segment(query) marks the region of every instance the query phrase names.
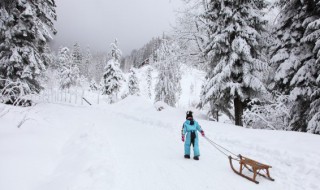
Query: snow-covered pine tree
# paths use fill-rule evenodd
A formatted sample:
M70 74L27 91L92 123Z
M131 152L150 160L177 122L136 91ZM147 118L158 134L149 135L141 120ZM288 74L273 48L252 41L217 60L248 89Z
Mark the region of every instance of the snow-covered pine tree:
M318 67L318 71L317 86L318 88L315 90L311 96L310 113L309 111L308 121L307 132L316 134L320 134L320 70ZM318 66L320 63L318 62L317 62Z
M135 70L132 68L131 67L130 72L128 79L128 90L130 95L139 95L140 93L139 82L137 77L136 74Z
M78 84L79 74L79 70L78 66L74 63L73 62L70 54L70 50L66 47L61 49L58 55L59 65L60 69L61 67L60 74L60 88L63 89L68 89L72 86L74 86Z
M98 89L99 88L94 79L92 79L90 83L90 90L93 91L97 91Z
M155 102L162 101L166 103L171 106L175 106L177 100L176 99L175 91L174 90L174 86L172 82L167 75L170 70L167 64L165 63L161 63L158 67L158 80L155 89Z
M181 87L180 82L181 78L180 69L179 63L175 54L175 50L177 47L173 44L169 44L168 40L164 39L158 50L157 56L159 60L158 65L158 81L155 88L155 102L162 101L169 105L174 107L179 97L179 90L181 93Z
M87 78L91 77L89 75L89 69L92 63L92 59L93 59L89 45L86 49L86 53L85 51L83 66L82 75L86 77Z
M320 17L319 19L320 11L320 1L318 0L316 3L315 9L314 9L317 13L318 18L308 24L307 27L306 35L304 39L307 43L309 41L314 44L312 52L315 56L316 54L316 72L317 70L316 77L317 75L316 84L316 90L312 93L311 98L310 113L309 111L308 124L307 131L311 133L318 134L320 134L320 36Z
M72 56L72 63L76 65L79 69L80 73L80 75L84 75L84 69L85 71L84 67L83 56L80 45L76 42L73 46L72 53L71 58Z
M112 42L110 45L110 49L109 56L113 59L115 63L120 65L120 60L122 55L122 51L119 48L118 41L116 38L113 44Z
M94 61L94 66L93 64L90 70L90 74L92 78L93 77L95 80L96 81L101 81L103 77L102 77L104 72L104 68L106 64L106 61L107 59L105 55L101 56L102 55L95 55L94 58L95 58Z
M306 31L304 34L304 38L301 40L306 43L311 44L312 48L312 52L314 56L315 61L314 63L314 67L316 71L315 76L316 81L315 82L315 86L313 86L314 91L311 95L311 99L310 110L308 116L308 121L307 132L316 134L320 134L320 0L316 0L313 5L312 2L310 6L314 8L312 16L310 16L311 21L307 22L305 22L306 26Z
M103 87L102 94L104 95L108 95L110 98L110 102L113 103L117 100L117 97L121 87L121 82L124 80L122 72L119 67L117 63L112 59L110 60L109 60L104 70L105 70L105 72L103 76Z
M147 90L149 98L151 99L152 95L152 72L153 70L151 66L149 66L147 70L147 78L146 76L147 84Z
M98 88L98 90L102 93L103 93L104 87L104 79L103 76L99 83Z
M72 60L69 48L65 47L61 47L58 52L57 59L57 67L60 68L66 65L69 65L70 64Z
M55 10L56 5L54 0L33 1L9 0L1 0L0 3L0 91L2 92L2 96L8 95L10 97L6 103L10 103L12 104L21 96L33 93L39 93L42 87L37 77L45 70L46 61L43 57L44 50L47 43L52 37L50 31L54 34L56 33L53 22L57 18ZM15 88L14 85L17 82L21 84L22 88ZM13 91L8 92L9 88Z
M316 92L319 88L316 82L319 74L319 61L317 64L317 60L319 55L320 41L319 42L320 33L320 23L319 19L320 15L319 4L319 0L310 0L306 1L294 0L291 1L279 0L279 4L282 10L280 13L275 32L274 33L277 38L277 40L271 50L271 63L275 74L273 78L274 79L271 86L273 90L278 91L285 95L289 95L293 103L290 110L291 120L287 130L304 131L310 130L308 128L308 119L314 121L313 117L316 113L312 107L318 103L310 104L317 99L314 99ZM314 126L313 123L310 128L315 129ZM310 113L310 108L313 110Z
M114 103L117 100L119 91L120 91L121 84L124 79L123 74L120 68L120 64L119 62L121 58L121 51L118 47L117 40L115 40L115 43L111 43L111 49L110 54L111 58L107 63L105 67L105 71L103 75L103 85L102 94L107 95L108 95L110 99L110 103Z
M262 55L261 50L264 43L262 39L261 34L264 29L265 23L262 11L265 5L263 0L249 1L238 1L230 0L214 1L212 0L205 4L205 13L200 17L206 22L206 29L209 39L204 45L204 52L209 62L209 70L207 74L207 79L202 92L202 105L212 102L216 105L221 106L225 105L229 106L233 100L234 106L235 124L241 126L243 125L242 119L243 113L247 100L257 97L262 93L267 93L264 85L259 76L261 72L265 71L268 66Z
M47 43L44 47L42 55L43 60L45 61L48 67L54 68L55 66L56 57L54 53L51 50L51 49Z
M169 62L169 66L172 70L171 72L173 73L172 80L173 80L175 85L175 89L177 101L180 99L182 91L181 82L180 83L182 76L181 67L179 58L175 52L176 50L177 52L179 51L179 47L174 44L171 46L173 55L172 53L171 61Z

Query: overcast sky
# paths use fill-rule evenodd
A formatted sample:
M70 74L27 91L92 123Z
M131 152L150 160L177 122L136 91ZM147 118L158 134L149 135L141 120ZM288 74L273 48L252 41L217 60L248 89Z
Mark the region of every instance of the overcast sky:
M54 38L53 47L56 49L61 46L67 46L71 47L77 41L82 47L89 46L94 51L108 51L109 45L117 37L120 47L124 54L129 54L134 49L139 48L150 40L152 37L159 36L164 32L170 31L170 25L174 25L175 15L175 10L181 6L180 0L56 0L57 8L58 20L55 25L58 33Z

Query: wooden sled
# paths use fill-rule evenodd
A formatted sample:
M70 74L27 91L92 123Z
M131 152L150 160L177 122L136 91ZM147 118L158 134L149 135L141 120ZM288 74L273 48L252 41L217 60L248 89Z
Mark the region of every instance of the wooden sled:
M259 175L269 180L274 181L274 179L270 177L269 168L272 168L272 166L267 165L248 158L244 157L241 155L239 155L240 160L239 161L240 167L238 172L233 166L232 161L232 160L236 160L230 156L229 157L230 166L235 173L257 184L259 184L258 180L257 182L256 179L257 175ZM252 178L248 176L247 176L242 173L244 168L246 168L250 171L253 172L253 176ZM259 173L262 170L264 170L266 174L266 175Z

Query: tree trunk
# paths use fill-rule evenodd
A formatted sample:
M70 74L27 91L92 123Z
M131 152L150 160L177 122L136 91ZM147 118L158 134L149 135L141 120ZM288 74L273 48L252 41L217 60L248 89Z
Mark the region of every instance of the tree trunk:
M216 114L216 119L218 123L219 121L219 111L217 109Z
M242 115L243 117L244 104L238 96L236 96L234 100L234 107L235 115L234 113L235 117L235 125L239 126L243 126Z

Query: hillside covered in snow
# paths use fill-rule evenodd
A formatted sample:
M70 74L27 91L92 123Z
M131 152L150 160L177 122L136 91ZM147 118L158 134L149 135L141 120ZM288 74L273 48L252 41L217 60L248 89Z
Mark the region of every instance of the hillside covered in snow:
M268 190L319 190L318 180L320 173L320 151L318 147L320 139L317 135L289 132L248 129L206 120L205 116L199 113L195 113L195 119L199 121L207 137L232 151L274 166L270 171L275 181L271 182L261 177L257 178L259 185L253 183L233 173L229 165L227 157L212 147L204 138L200 138L200 149L201 155L199 161L183 159L183 144L180 138L181 126L185 118L185 110L176 108L167 107L159 112L147 98L131 96L113 105L74 105L62 103L40 103L33 107L21 108L0 104L0 189L11 190L23 189L28 190L94 190L109 189L120 190L179 189L183 190L204 189L229 190L235 189Z

